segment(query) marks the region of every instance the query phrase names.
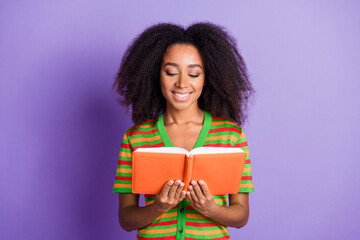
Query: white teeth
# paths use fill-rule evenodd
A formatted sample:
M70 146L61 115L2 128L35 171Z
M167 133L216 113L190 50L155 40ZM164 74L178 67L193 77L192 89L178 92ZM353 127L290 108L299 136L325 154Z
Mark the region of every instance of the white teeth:
M191 94L189 93L185 94L173 93L177 96L183 98Z

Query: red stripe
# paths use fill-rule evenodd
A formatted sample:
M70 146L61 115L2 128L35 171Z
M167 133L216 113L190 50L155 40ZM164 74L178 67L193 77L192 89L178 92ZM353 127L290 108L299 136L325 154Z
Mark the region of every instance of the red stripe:
M155 196L157 195L149 194L144 194L145 199L146 198L150 198Z
M173 220L171 221L167 221L155 223L152 223L148 226L152 227L157 226L163 226L175 224L177 223L177 220Z
M250 164L250 159L246 160L245 159L245 164Z
M132 161L130 161L118 160L118 164L121 165L132 165Z
M252 176L242 176L241 180L252 180Z
M173 240L177 237L175 236L159 237L153 238L155 237L141 237L141 236L137 234L137 238L140 240L156 240L154 239L159 240Z
M144 122L147 123L145 124L140 124L143 125L147 125L148 122L149 123L154 122L155 119L150 119Z
M203 147L233 147L230 143L228 144L219 143L215 144L204 144Z
M130 149L131 149L131 145L130 144L122 143L121 144L121 148Z
M137 148L152 148L165 146L166 145L162 142L159 143L151 145L148 144L139 146L133 148L134 152Z
M222 225L218 224L217 224L214 222L205 223L193 222L186 222L186 226L201 227L212 227L216 226L223 227Z
M241 134L241 130L238 129L233 127L223 127L221 128L211 129L210 128L209 133L213 133L225 131L234 131L240 134Z
M210 239L212 240L221 240L230 239L230 236L222 236L224 237L212 238ZM198 240L198 239L186 237L185 236L184 240Z
M186 210L196 210L191 206L186 206Z
M248 146L247 142L246 141L238 144L235 144L235 147L244 147Z
M129 136L137 135L139 134L146 135L150 135L154 133L157 133L158 131L156 128L155 129L146 131L137 130L135 131L131 131L129 134Z
M221 117L217 117L213 116L212 119L220 119L225 120L225 119Z
M116 175L115 180L127 181L131 181L132 179L132 177L117 176Z

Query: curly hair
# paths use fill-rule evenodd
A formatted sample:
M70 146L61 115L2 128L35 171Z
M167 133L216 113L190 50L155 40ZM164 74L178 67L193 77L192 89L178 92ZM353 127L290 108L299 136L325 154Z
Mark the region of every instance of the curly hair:
M203 60L205 71L205 80L206 84L198 101L198 106L212 115L230 120L240 125L244 124L247 116L247 107L250 99L254 91L248 77L247 69L244 61L238 50L235 39L231 36L220 26L210 23L197 23L192 25L186 29L181 26L172 24L162 23L150 27L134 39L124 54L118 73L113 86L119 94L124 97L118 100L120 104L132 108L132 121L137 124L157 117L166 110L166 101L161 92L160 83L160 75L161 65L164 54L168 48L174 44L189 44L195 46L198 50Z

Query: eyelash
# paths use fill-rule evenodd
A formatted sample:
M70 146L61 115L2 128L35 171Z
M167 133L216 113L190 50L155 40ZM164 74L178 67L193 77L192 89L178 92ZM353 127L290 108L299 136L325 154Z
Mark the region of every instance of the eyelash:
M169 76L174 76L178 74L174 74L172 73L166 72L166 75ZM192 78L195 78L199 76L200 75L190 75L190 74L188 75Z
M188 75L192 78L195 78L199 76L200 75Z
M166 72L166 75L170 76L174 76L178 74L174 74L172 73Z

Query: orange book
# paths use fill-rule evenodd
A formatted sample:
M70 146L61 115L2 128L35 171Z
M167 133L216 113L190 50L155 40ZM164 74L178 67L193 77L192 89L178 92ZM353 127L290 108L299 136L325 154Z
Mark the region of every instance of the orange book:
M186 149L174 147L163 147L159 148L139 148L132 153L132 189L133 193L142 194L159 194L165 183L171 180L175 180L179 179L185 183L184 190L187 190L191 180L204 180L209 188L210 192L214 195L225 194L232 194L238 192L245 160L246 153L239 148L207 147L201 147L188 151Z

